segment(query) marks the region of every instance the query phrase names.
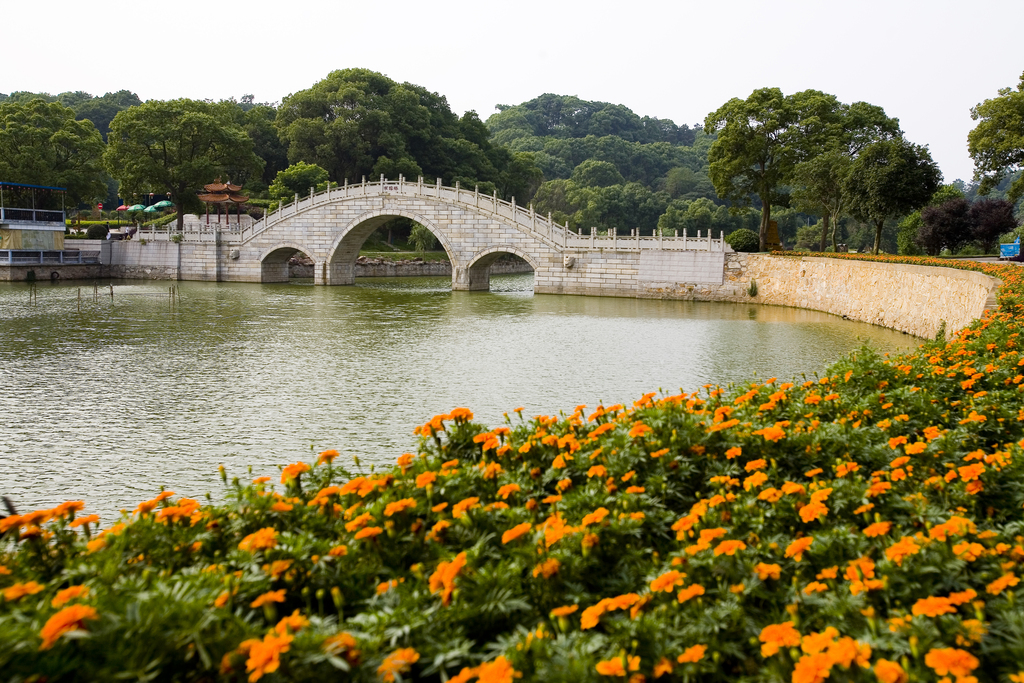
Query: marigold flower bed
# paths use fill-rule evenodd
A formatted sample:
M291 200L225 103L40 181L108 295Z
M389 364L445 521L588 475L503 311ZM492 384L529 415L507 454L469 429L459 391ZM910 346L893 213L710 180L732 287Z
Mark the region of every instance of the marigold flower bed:
M774 380L671 396L644 395L631 406L578 407L568 416L525 417L515 410L502 426L487 430L463 407L419 426L420 448L388 471L350 470L334 450L247 483L223 473L226 503L206 504L165 490L119 518L85 513L80 501L0 520L0 679L12 681L110 680L199 681L559 681L865 681L1024 682L1024 611L1015 603L1024 548L1024 355L1021 350L1024 284L1019 267L899 257L880 260L978 269L1002 279L1001 308L947 342L928 342L913 353L889 360L863 350L834 364L823 377L796 383Z

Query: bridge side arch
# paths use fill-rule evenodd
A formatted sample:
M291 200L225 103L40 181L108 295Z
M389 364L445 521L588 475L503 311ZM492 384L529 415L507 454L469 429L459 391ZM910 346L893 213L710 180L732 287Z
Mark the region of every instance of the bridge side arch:
M354 266L359 253L359 249L372 232L392 218L403 217L411 220L427 228L435 237L444 249L452 265L453 273L458 266L459 260L456 252L446 234L432 221L421 214L398 207L384 207L365 212L348 222L328 250L328 255L324 263L325 279L324 285L349 285L354 283Z
M534 255L522 249L510 244L500 244L483 249L472 256L465 268L455 272L453 281L456 288L472 291L489 290L490 267L501 255L512 254L521 258L528 263L536 273L538 266L537 260Z
M289 282L289 260L296 253L301 252L316 262L317 260L313 252L307 247L294 242L280 242L261 252L259 258L261 283Z

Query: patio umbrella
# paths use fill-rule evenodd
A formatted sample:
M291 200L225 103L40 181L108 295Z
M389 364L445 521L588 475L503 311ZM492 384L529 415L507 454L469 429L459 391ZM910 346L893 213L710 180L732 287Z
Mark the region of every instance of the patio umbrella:
M155 206L157 205L154 205L147 207L144 209L144 213L156 213L160 212L161 207Z
M127 208L126 210L130 212L139 211L144 211L145 209L144 205L139 204L135 204Z
M116 208L116 211L126 211L130 208L126 205L122 204Z
M158 209L168 208L174 206L173 202L166 200L161 200L152 206Z

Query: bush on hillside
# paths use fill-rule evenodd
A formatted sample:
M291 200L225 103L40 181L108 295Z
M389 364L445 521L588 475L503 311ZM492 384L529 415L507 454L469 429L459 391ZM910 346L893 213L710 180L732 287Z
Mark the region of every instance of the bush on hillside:
M88 226L86 233L86 239L105 239L109 231L108 226L104 224L93 224Z

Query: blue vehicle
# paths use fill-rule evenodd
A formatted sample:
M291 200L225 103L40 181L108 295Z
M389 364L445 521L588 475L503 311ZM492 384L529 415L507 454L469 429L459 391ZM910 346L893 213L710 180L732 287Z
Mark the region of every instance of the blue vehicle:
M1020 254L1020 237L1018 236L1014 243L1008 244L1000 244L1000 259L1009 259L1018 257Z

